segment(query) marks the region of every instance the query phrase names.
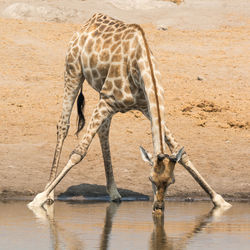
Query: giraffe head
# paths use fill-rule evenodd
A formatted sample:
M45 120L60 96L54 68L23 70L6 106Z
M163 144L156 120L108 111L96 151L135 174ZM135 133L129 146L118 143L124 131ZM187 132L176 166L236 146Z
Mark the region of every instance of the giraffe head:
M153 213L156 214L162 214L164 210L164 199L166 191L169 185L174 183L175 182L174 173L174 169L175 165L181 158L184 152L184 148L180 149L177 154L167 155L169 154L159 154L154 157L151 156L144 148L140 147L141 154L144 161L148 162L151 166L151 170L149 178L150 182L151 181L154 194Z

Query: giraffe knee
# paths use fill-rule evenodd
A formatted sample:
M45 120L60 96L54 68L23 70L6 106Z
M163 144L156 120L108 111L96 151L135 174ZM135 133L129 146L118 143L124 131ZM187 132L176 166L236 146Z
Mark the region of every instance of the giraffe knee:
M83 158L82 156L73 152L70 157L71 162L75 165L79 163Z
M72 154L71 152L69 159L70 157L70 159L74 166L75 165L77 164L84 158L85 154L83 155L75 150L73 152L72 150Z

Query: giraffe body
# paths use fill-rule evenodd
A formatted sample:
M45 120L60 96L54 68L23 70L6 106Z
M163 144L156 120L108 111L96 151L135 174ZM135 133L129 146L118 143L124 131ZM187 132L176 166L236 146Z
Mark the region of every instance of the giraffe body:
M144 32L140 26L135 24L126 24L102 14L96 14L85 23L80 32L74 34L67 53L65 67L65 78L63 108L57 127L57 142L49 182L44 191L36 196L30 206L42 206L49 198L54 199L54 188L74 165L78 164L85 156L94 136L98 133L101 145L107 182L107 190L112 200L120 200L121 196L118 191L114 179L109 144L109 130L112 117L116 112L126 112L130 110L139 110L151 121L152 137L154 149L153 158L141 147L143 159L149 162L152 166L150 177L153 186L154 196L153 210L160 213L164 210L164 197L167 187L174 182L174 166L179 161L187 169L210 196L216 206L228 206L226 202L207 184L189 160L187 155L182 149L177 153L179 146L166 126L164 120L164 106L163 89L159 83L160 74L157 69L156 62L148 46ZM67 164L57 177L56 174L62 147L69 128L71 111L76 98L79 92L78 103L78 112L80 116L83 100L80 98L84 79L100 94L99 102L94 110L86 132L79 143L73 151ZM165 145L164 138L171 151L171 156L165 154Z
M85 24L80 33L76 33L73 37L70 46L66 59L66 77L74 79L80 79L84 78L94 89L100 93L100 98L106 101L109 106L109 111L113 114L119 112L123 113L133 109L139 110L153 118L163 120L164 112L163 89L159 84L158 78L160 74L156 67L155 61L152 54L147 54L148 47L144 33L140 26L135 24L126 24L122 22L101 14L96 14ZM156 140L154 144L157 153L163 152L164 148L163 137L163 124L156 125L154 133L156 137L157 133L161 133ZM150 98L151 107L155 105L158 98L159 113L157 110L152 111L153 115L149 115L148 102L147 98ZM151 60L152 68L152 72L148 61ZM158 146L159 142L162 144L160 148ZM152 77L156 80L152 83ZM156 130L160 128L160 132Z

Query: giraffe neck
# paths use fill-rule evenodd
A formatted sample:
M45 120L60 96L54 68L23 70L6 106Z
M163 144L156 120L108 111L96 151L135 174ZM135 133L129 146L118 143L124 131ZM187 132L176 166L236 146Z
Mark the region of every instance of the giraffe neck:
M164 153L165 148L164 137L164 107L163 96L160 92L160 87L163 93L163 91L158 82L157 78L155 74L155 66L152 61L151 57L152 57L145 35L144 31L142 29L139 25L133 25L139 30L142 35L143 45L146 55L145 62L146 60L147 64L146 70L142 71L142 78L144 82L145 87L145 91L148 98L148 103L151 120L152 137L153 141L155 155L160 153ZM142 66L138 61L139 67Z

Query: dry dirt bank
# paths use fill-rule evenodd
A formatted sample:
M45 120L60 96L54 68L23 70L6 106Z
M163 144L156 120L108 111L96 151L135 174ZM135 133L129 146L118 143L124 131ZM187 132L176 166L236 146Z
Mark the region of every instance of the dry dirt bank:
M184 146L195 166L216 191L230 198L250 198L250 162L249 157L250 147L249 118L250 94L249 74L250 63L249 56L250 18L239 15L236 8L229 17L234 25L221 25L204 29L186 29L170 26L166 31L158 30L156 24L143 24L151 48L159 62L159 67L162 74L162 83L166 92L166 122L178 141ZM0 73L0 198L30 196L43 190L50 170L56 138L56 124L60 114L63 90L63 76L64 58L68 42L74 31L80 29L81 25L76 23L40 22L4 18L0 18L0 54L1 58ZM139 145L143 145L147 150L152 150L151 136L149 123L139 112L130 112L126 114L118 114L114 117L111 129L111 150L115 176L118 187L123 188L123 194L131 196L140 194L151 195L151 186L148 180L149 169L140 158ZM105 187L93 185L105 185L104 170L98 138L95 138L85 159L67 175L57 188L57 194L64 193L69 187L76 186L67 193L94 196L105 195ZM169 188L168 196L183 197L189 196L198 197L207 197L202 190L179 164L176 168L176 183ZM77 139L74 135L76 115L75 108L71 120L71 128L65 143L60 165L60 169L66 164L69 154L77 143ZM86 104L85 114L88 120L99 96L84 82L84 89ZM128 193L128 190L139 193Z

